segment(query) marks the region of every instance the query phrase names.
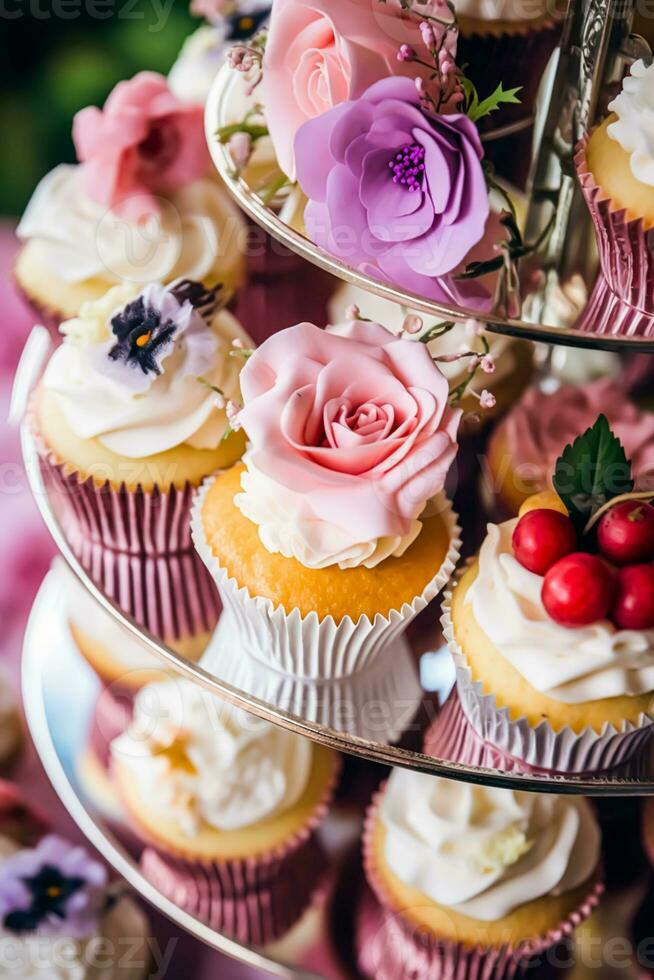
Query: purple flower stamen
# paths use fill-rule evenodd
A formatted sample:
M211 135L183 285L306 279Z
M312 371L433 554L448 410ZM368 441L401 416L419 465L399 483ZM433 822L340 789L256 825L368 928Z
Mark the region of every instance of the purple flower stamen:
M393 174L393 182L405 186L411 192L421 189L425 170L425 148L417 143L407 144L393 156L388 165Z

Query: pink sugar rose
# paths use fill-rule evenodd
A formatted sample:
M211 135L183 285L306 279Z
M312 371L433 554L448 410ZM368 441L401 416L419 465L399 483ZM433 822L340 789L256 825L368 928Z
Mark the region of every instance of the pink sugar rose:
M87 107L76 114L73 125L73 137L82 172L84 187L91 198L129 221L136 221L145 213L160 210L156 195L165 195L206 175L210 163L203 127L203 110L201 106L180 101L171 91L165 78L157 73L144 71L127 81L120 82L111 93L102 109Z
M423 61L427 56L419 26L421 17L402 8L399 0L274 0L263 64L263 98L268 126L280 168L295 181L294 145L295 135L302 124L347 100L357 98L376 81L398 74L415 78L418 73L429 75L429 71L408 60L397 60L401 45L412 47ZM430 0L419 8L424 14L434 7L434 0Z
M270 337L252 355L240 375L244 405L238 417L251 442L251 460L255 467L282 486L301 494L317 521L325 521L353 535L355 541L406 535L427 501L443 488L446 475L457 451L456 437L461 411L448 406L448 382L432 360L424 344L396 337L379 324L358 321L325 330L304 322Z

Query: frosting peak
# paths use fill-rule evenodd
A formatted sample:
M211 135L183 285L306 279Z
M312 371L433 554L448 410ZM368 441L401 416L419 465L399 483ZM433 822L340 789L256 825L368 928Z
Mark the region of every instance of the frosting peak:
M372 565L407 547L420 531L419 518L429 501L442 490L447 472L457 451L456 436L461 412L448 406L449 385L423 345L397 338L378 324L359 321L324 330L305 322L270 337L249 359L241 375L244 406L238 417L250 440L243 490L235 501L245 515L260 526L260 537L267 548L293 557L310 567Z
M215 291L206 291L200 284L183 281L167 287L152 282L139 293L129 286L116 287L98 302L84 303L80 316L62 326L65 342L53 353L43 378L43 386L55 394L69 426L80 439L96 438L108 449L126 458L142 458L187 443L195 448L217 448L227 427L226 414L213 388L219 389L227 399L238 398L239 363L229 355L233 339L248 343L248 339L232 316L224 311L213 313L217 303Z
M619 630L607 620L573 630L558 624L548 615L541 598L543 578L522 566L513 555L512 536L517 520L498 525L489 524L487 536L480 550L478 576L467 591L466 602L471 604L477 622L499 652L514 666L533 688L558 701L573 704L625 695L632 696L654 691L654 631Z
M187 836L196 835L203 821L218 830L228 831L252 825L286 811L300 799L309 779L312 757L311 743L220 701L189 681L167 681L147 686L137 694L133 721L128 730L111 744L112 754L119 765L128 767L138 779L144 796L153 807L169 814Z
M590 878L599 861L600 845L599 829L586 800L545 794L535 794L490 788L398 769L391 774L379 808L379 818L386 831L385 858L393 873L437 903L481 921L498 921L520 905L549 894L559 894L572 890Z
M621 91L609 105L608 109L616 114L617 120L608 125L608 135L617 142L630 156L631 171L636 179L649 186L654 186L654 64L648 66L640 59L631 66L630 74L624 78Z

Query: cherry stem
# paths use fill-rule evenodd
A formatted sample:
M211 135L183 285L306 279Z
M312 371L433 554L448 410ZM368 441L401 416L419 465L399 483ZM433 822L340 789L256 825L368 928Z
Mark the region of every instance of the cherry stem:
M622 494L608 501L594 513L585 526L583 533L584 537L591 530L604 513L617 504L625 501L634 500L641 500L650 501L654 500L654 490L649 491L633 492Z

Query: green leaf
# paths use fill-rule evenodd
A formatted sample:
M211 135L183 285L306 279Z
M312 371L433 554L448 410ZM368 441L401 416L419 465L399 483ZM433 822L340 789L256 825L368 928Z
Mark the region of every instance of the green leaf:
M594 425L565 448L557 461L553 481L554 487L566 506L577 529L581 532L593 514L609 500L622 494L632 492L633 484L630 464L620 441L613 433L605 416L600 415Z
M484 117L499 109L502 104L519 104L520 100L517 95L521 87L505 90L501 82L492 94L480 101L476 88L469 79L463 78L462 82L466 101L466 111L471 121L475 123Z

